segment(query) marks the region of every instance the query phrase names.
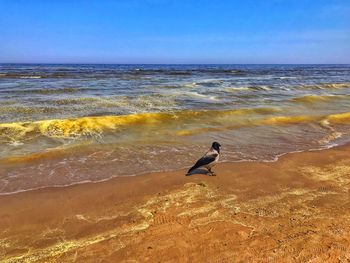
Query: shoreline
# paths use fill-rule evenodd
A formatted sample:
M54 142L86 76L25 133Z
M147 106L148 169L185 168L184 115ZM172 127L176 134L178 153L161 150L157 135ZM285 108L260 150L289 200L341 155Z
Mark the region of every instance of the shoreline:
M44 186L36 188L20 190L12 192L8 192L2 193L0 191L0 197L3 196L14 195L26 192L38 191L46 189L50 189L70 187L72 186L84 184L96 184L112 180L116 178L143 176L149 174L167 173L180 171L188 169L190 166L184 167L178 169L174 169L162 171L149 171L141 173L124 175L117 175L107 178L95 181L90 180L86 180L79 182L75 182L70 184L62 185L58 185ZM299 150L283 153L277 155L271 160L251 160L245 159L234 161L219 161L219 164L224 164L224 163L228 164L245 163L245 162L250 163L272 163L277 162L284 156L292 154L312 152L322 151L340 147L345 147L350 146L350 142L346 142L343 144L333 144L319 148L304 150Z
M309 260L344 260L350 257L350 144L328 149L284 154L275 162L253 162L219 163L214 169L218 176L212 177L201 174L185 177L185 169L169 172L147 173L142 175L112 178L102 182L77 184L63 187L52 187L0 196L0 258L4 258L4 262L29 261L41 262L50 261L91 261L95 258L103 258L106 262L151 261L215 262L250 261L293 261L301 262Z

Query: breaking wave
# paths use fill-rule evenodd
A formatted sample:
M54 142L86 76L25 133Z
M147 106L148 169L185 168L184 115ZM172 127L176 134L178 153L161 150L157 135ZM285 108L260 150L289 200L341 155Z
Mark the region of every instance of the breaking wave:
M154 113L145 113L114 116L106 116L86 117L70 119L60 119L46 120L30 122L4 123L0 125L0 141L7 141L7 142L24 140L28 137L45 136L55 138L75 138L83 136L99 136L105 132L112 131L117 131L123 128L131 129L134 127L138 128L141 126L154 126L159 127L174 124L198 123L205 122L212 120L224 122L228 121L227 117L233 116L236 118L240 116L254 115L255 114L262 115L271 114L279 111L274 108L247 108L249 109L226 110L220 111L216 110L206 111L208 110L198 111L187 110L170 113L164 113L160 112Z
M52 138L77 138L87 136L101 136L107 132L117 132L123 130L142 129L148 127L153 127L160 131L163 129L170 134L174 134L178 136L191 135L198 133L224 130L249 126L268 125L289 125L314 122L319 123L327 121L330 124L346 124L350 123L350 112L335 114L324 116L273 116L279 112L279 109L273 108L245 108L247 109L225 110L212 110L194 111L188 110L169 113L162 112L152 113L144 113L114 116L106 116L86 117L70 119L56 119L31 122L5 123L0 124L0 141L11 142L16 141L20 141L39 136L44 136ZM174 129L173 131L168 127L182 127L189 126L193 129Z

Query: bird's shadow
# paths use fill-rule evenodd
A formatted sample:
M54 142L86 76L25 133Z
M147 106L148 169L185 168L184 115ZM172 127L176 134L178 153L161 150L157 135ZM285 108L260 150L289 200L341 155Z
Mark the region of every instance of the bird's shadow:
M209 176L213 176L209 173L209 171L205 169L194 169L194 170L187 174L185 175L187 176L191 176L195 174L200 174Z

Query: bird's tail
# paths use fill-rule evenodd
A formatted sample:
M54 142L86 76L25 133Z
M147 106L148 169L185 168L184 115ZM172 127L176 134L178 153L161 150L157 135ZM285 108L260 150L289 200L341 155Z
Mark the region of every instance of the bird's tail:
M197 168L195 164L194 166L193 166L188 170L187 175L191 173L193 170Z

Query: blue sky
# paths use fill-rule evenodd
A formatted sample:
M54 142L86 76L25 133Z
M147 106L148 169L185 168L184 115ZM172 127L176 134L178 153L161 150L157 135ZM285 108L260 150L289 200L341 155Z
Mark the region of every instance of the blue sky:
M221 0L115 0L0 0L0 62L51 63L350 63L350 0L345 0Z

